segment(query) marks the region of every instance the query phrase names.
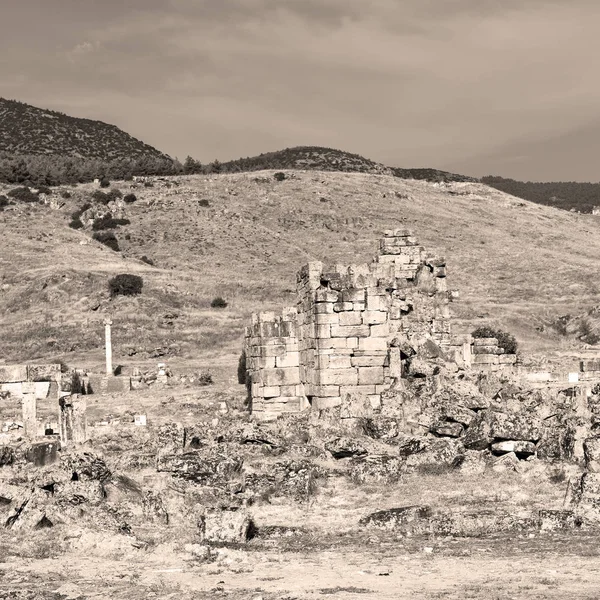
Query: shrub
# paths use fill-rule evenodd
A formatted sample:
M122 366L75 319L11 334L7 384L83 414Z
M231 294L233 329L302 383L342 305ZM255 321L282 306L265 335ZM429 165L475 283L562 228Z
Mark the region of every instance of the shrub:
M145 255L140 258L140 260L143 262L152 266L155 264L153 260Z
M109 290L112 298L118 295L130 296L142 294L141 293L143 286L143 279L139 276L131 274L120 274L109 280Z
M3 211L6 206L10 205L10 201L9 200L6 196L2 195L0 195L0 212Z
M45 186L40 186L36 189L38 189L38 194L43 194L48 195L52 194L52 190L49 187Z
M247 380L247 361L246 352L242 351L238 360L237 375L239 385L240 384L246 384Z
M122 198L123 194L122 193L119 189L113 188L107 194L108 201L115 201L118 199Z
M206 199L201 199L200 201L199 199L198 205L202 207L209 207L210 205L209 201Z
M204 386L210 385L214 384L212 376L210 372L206 371L207 372L201 372L199 376L198 383L199 385Z
M31 203L40 201L38 195L33 193L28 187L21 187L19 188L15 188L7 193L8 196L17 200L23 202Z
M154 186L153 182L149 181L145 181L144 183L144 187L149 188L155 187Z
M84 225L79 216L75 218L72 218L71 222L69 223L69 227L76 230L81 229L85 226Z
M102 188L106 188L110 186L110 182L108 178L104 177L100 180L100 187Z
M498 341L498 346L504 349L505 353L510 354L516 354L518 348L518 344L514 336L507 332L487 326L476 328L471 334L473 338L496 338Z
M91 197L93 201L99 202L105 205L110 201L108 195L100 190L95 190L92 195Z
M126 195L125 195L123 199L125 203L129 203L129 204L133 203L137 201L137 198L135 194L131 193L130 193Z
M211 307L214 308L224 308L228 306L228 303L221 297L215 297L211 302Z
M111 229L116 228L122 225L126 225L130 224L130 220L119 218L120 219L113 218L111 214L109 213L99 218L95 219L92 227L94 231L97 231L105 229Z
M279 182L285 180L286 178L286 177L285 173L281 172L276 172L274 175L274 179Z
M61 198L66 199L70 199L72 196L70 192L65 190L61 192Z
M112 232L108 231L101 231L93 234L93 239L101 243L116 252L120 250L116 236Z

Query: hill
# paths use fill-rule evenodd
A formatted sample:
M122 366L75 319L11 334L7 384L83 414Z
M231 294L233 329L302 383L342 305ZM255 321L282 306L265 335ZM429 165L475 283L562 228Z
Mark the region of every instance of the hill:
M294 169L345 172L353 172L373 174L384 174L406 179L415 179L433 181L478 181L473 178L434 169L410 169L389 167L358 155L330 148L307 146L299 146L248 158L242 158L217 165L217 172L228 173L245 172L269 169Z
M0 239L0 325L3 335L0 357L10 361L58 357L71 364L102 365L102 319L110 314L114 321L115 360L134 365L163 356L181 364L211 366L234 378L245 325L252 311L274 309L294 301L295 273L308 260L349 263L369 261L383 230L398 227L413 228L421 243L447 255L451 288L460 290L460 299L451 304L458 331L469 332L479 325L492 324L514 333L526 350L581 352L581 342L548 326L564 313L583 314L598 303L599 287L592 277L600 250L596 218L523 201L479 183L433 183L372 174L286 171L284 181L276 181L273 171L250 173L174 177L144 185L137 183L118 183L123 193L135 193L138 201L122 206L119 216L129 221L113 230L121 250L117 253L92 239L92 231L70 229L71 213L92 200L93 184L70 188L71 198L63 200L59 188L48 199L54 204L14 203L0 213L0 227L5 233ZM110 299L106 281L120 272L143 276L144 286L141 296ZM211 301L219 295L228 302L227 308L211 308ZM97 202L99 212L107 207Z
M533 202L567 210L577 211L583 213L591 213L594 207L600 206L600 183L564 182L523 182L496 176L487 176L480 179L483 183L510 194Z
M18 155L52 155L109 161L121 159L136 159L142 157L164 159L168 157L157 149L133 137L115 126L100 121L73 117L59 112L39 108L17 101L0 98L0 152Z

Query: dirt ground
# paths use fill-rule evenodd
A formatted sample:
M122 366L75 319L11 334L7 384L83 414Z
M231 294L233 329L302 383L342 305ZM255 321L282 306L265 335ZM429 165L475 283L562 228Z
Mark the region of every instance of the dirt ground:
M501 537L472 539L392 538L385 537L329 539L303 546L301 539L292 547L283 547L261 540L252 540L245 549L221 548L214 549L215 557L207 562L173 551L173 545L163 544L151 549L134 549L128 540L103 539L87 540L86 552L72 550L55 558L24 558L20 556L5 556L0 565L0 598L105 599L167 598L288 599L311 599L337 597L341 599L366 598L470 599L553 598L591 599L600 597L600 566L598 537L585 532L529 537ZM68 532L38 532L39 548ZM74 549L80 547L84 536L69 540ZM10 541L3 533L0 543Z

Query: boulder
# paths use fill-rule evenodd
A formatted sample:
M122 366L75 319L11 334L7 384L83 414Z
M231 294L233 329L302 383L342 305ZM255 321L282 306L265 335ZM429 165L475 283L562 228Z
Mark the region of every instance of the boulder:
M73 452L61 456L61 467L71 474L71 478L75 481L82 480L95 480L104 482L111 478L112 474L105 462L100 456L89 452Z
M239 510L222 510L208 511L200 517L198 524L200 540L208 542L244 543L253 536L254 525L250 516L245 510L237 509Z
M12 465L15 461L15 457L16 459L14 448L3 444L0 448L0 467Z
M342 437L338 437L325 442L325 449L330 452L333 457L337 459L360 456L367 455L367 450L358 441L352 438Z
M446 421L452 421L463 425L469 427L475 419L478 414L473 410L464 406L453 404L447 404L441 407L440 412L441 417Z
M51 465L59 461L60 457L59 454L61 446L60 441L56 439L51 440L31 443L25 450L25 460L30 463L32 463L37 467L41 467Z
M463 439L464 447L470 450L483 450L487 449L493 440L490 418L490 411L484 410L479 413L473 421L467 431Z
M572 511L568 510L547 510L539 510L539 517L540 529L543 531L551 531L569 529L574 529L582 526L582 519Z
M399 457L382 454L376 454L352 459L349 466L350 474L350 478L357 483L392 483L397 482L405 471L405 460Z
M541 439L543 430L542 424L539 418L530 413L509 414L492 410L490 417L491 429L492 438L499 440L523 440L535 442Z
M430 432L438 436L445 437L450 437L457 438L461 436L463 432L463 427L460 423L454 422L443 421L439 421L430 426Z
M489 452L485 451L465 450L465 452L456 456L453 462L452 466L459 471L471 475L476 475L481 474L486 470L487 464L487 460L489 456Z
M240 472L243 464L243 458L229 456L216 453L212 454L201 451L193 451L180 454L171 454L159 455L157 459L157 472L168 472L178 477L202 484L209 484L226 483Z
M511 452L492 459L490 465L491 469L497 472L516 471L518 467L519 463L519 459L514 452Z
M364 527L381 529L401 533L424 533L428 530L429 524L429 520L433 514L431 508L425 505L414 505L378 511L365 516L360 519L359 524Z
M464 453L465 447L461 444L462 440L447 437L441 438L429 437L431 438L425 438L426 446L421 452L408 456L406 462L406 466L408 470L413 470L424 465L452 466L457 456Z
M498 442L492 444L491 448L493 452L499 454L514 453L518 456L527 456L535 454L536 448L534 443L532 442L520 440L506 440Z

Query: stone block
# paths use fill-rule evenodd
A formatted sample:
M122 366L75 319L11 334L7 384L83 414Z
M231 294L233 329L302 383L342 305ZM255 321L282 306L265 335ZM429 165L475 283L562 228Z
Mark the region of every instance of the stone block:
M249 539L253 527L251 518L245 510L218 510L208 512L200 518L198 525L201 541L216 542L221 543L225 542L232 543L244 543Z
M350 302L339 302L333 305L334 312L338 312L351 311L353 310L353 304Z
M315 315L315 325L335 325L339 324L339 319L340 313L335 313L319 313Z
M358 384L358 373L356 369L350 368L346 368L344 369L330 369L320 372L319 377L321 385L348 385L352 386Z
M482 354L474 354L472 357L472 365L495 365L499 364L498 355Z
M536 448L534 443L529 441L506 440L498 442L492 444L491 448L494 453L510 453L512 452L518 455L531 455L535 454Z
M344 349L348 349L347 343L347 339L343 337L320 338L318 341L319 351L330 349L339 350Z
M340 294L336 291L327 288L323 288L315 291L314 299L315 303L327 302L328 303L335 303L339 301Z
M372 325L382 324L387 322L387 312L372 310L367 310L361 313L362 320L363 324Z
M517 357L516 354L503 354L498 356L498 364L503 365L512 365L516 364Z
M341 337L345 338L352 337L365 338L370 335L370 331L368 325L344 326L336 325L332 325L331 330L331 336L335 338L336 337Z
M321 339L322 338L330 338L331 336L331 325L329 324L318 324L316 327L316 337Z
M59 452L61 448L60 441L56 440L32 443L25 451L25 460L28 462L33 464L37 467L47 466L58 462L59 458Z
M354 326L363 324L361 313L353 311L349 312L344 312L339 315L339 326Z
M387 353L387 340L384 338L375 338L370 337L366 338L360 338L359 340L358 349L364 351L377 351Z
M376 385L366 385L362 385L350 386L340 386L340 396L343 398L347 397L348 395L355 396L361 395L365 397L376 393Z
M350 360L351 360L351 366L356 367L383 367L386 360L385 355L380 354L376 355L352 356Z
M350 368L353 366L351 356L349 355L329 355L329 368L337 369L341 369Z
M387 338L389 335L389 323L382 323L384 324L372 325L370 327L370 337L383 337Z
M446 437L450 437L457 438L461 436L463 432L463 427L460 423L454 422L442 421L438 421L430 426L430 431L435 434L439 436Z
M591 472L596 473L600 473L600 437L589 437L583 443L583 447L586 469Z
M311 391L313 396L326 397L341 397L340 386L332 385L316 385Z
M262 381L265 386L296 385L300 383L299 369L296 367L290 367L286 368L266 369L261 373L262 377Z
M313 410L324 410L329 408L333 408L341 405L342 401L341 397L318 397L314 396L311 405Z
M365 301L365 290L361 288L354 289L347 289L342 291L342 298L341 296L343 302L364 303Z
M334 304L330 302L322 302L315 304L314 309L313 309L315 314L330 314L334 313Z
M360 385L373 385L382 384L384 380L384 375L382 367L358 367L358 381Z
M497 346L499 341L495 338L473 338L473 345L476 346Z
M28 378L27 367L26 365L4 365L0 367L0 382L9 383L27 381Z
M358 348L359 344L359 338L357 337L350 337L346 339L346 347L353 350Z
M261 396L265 398L279 397L281 394L281 387L279 386L265 386L262 388L262 392Z
M299 365L300 357L299 352L288 352L285 356L281 357L275 357L275 366L278 368L293 367Z
M366 306L365 302L354 302L353 305L353 310L359 312L366 310Z

